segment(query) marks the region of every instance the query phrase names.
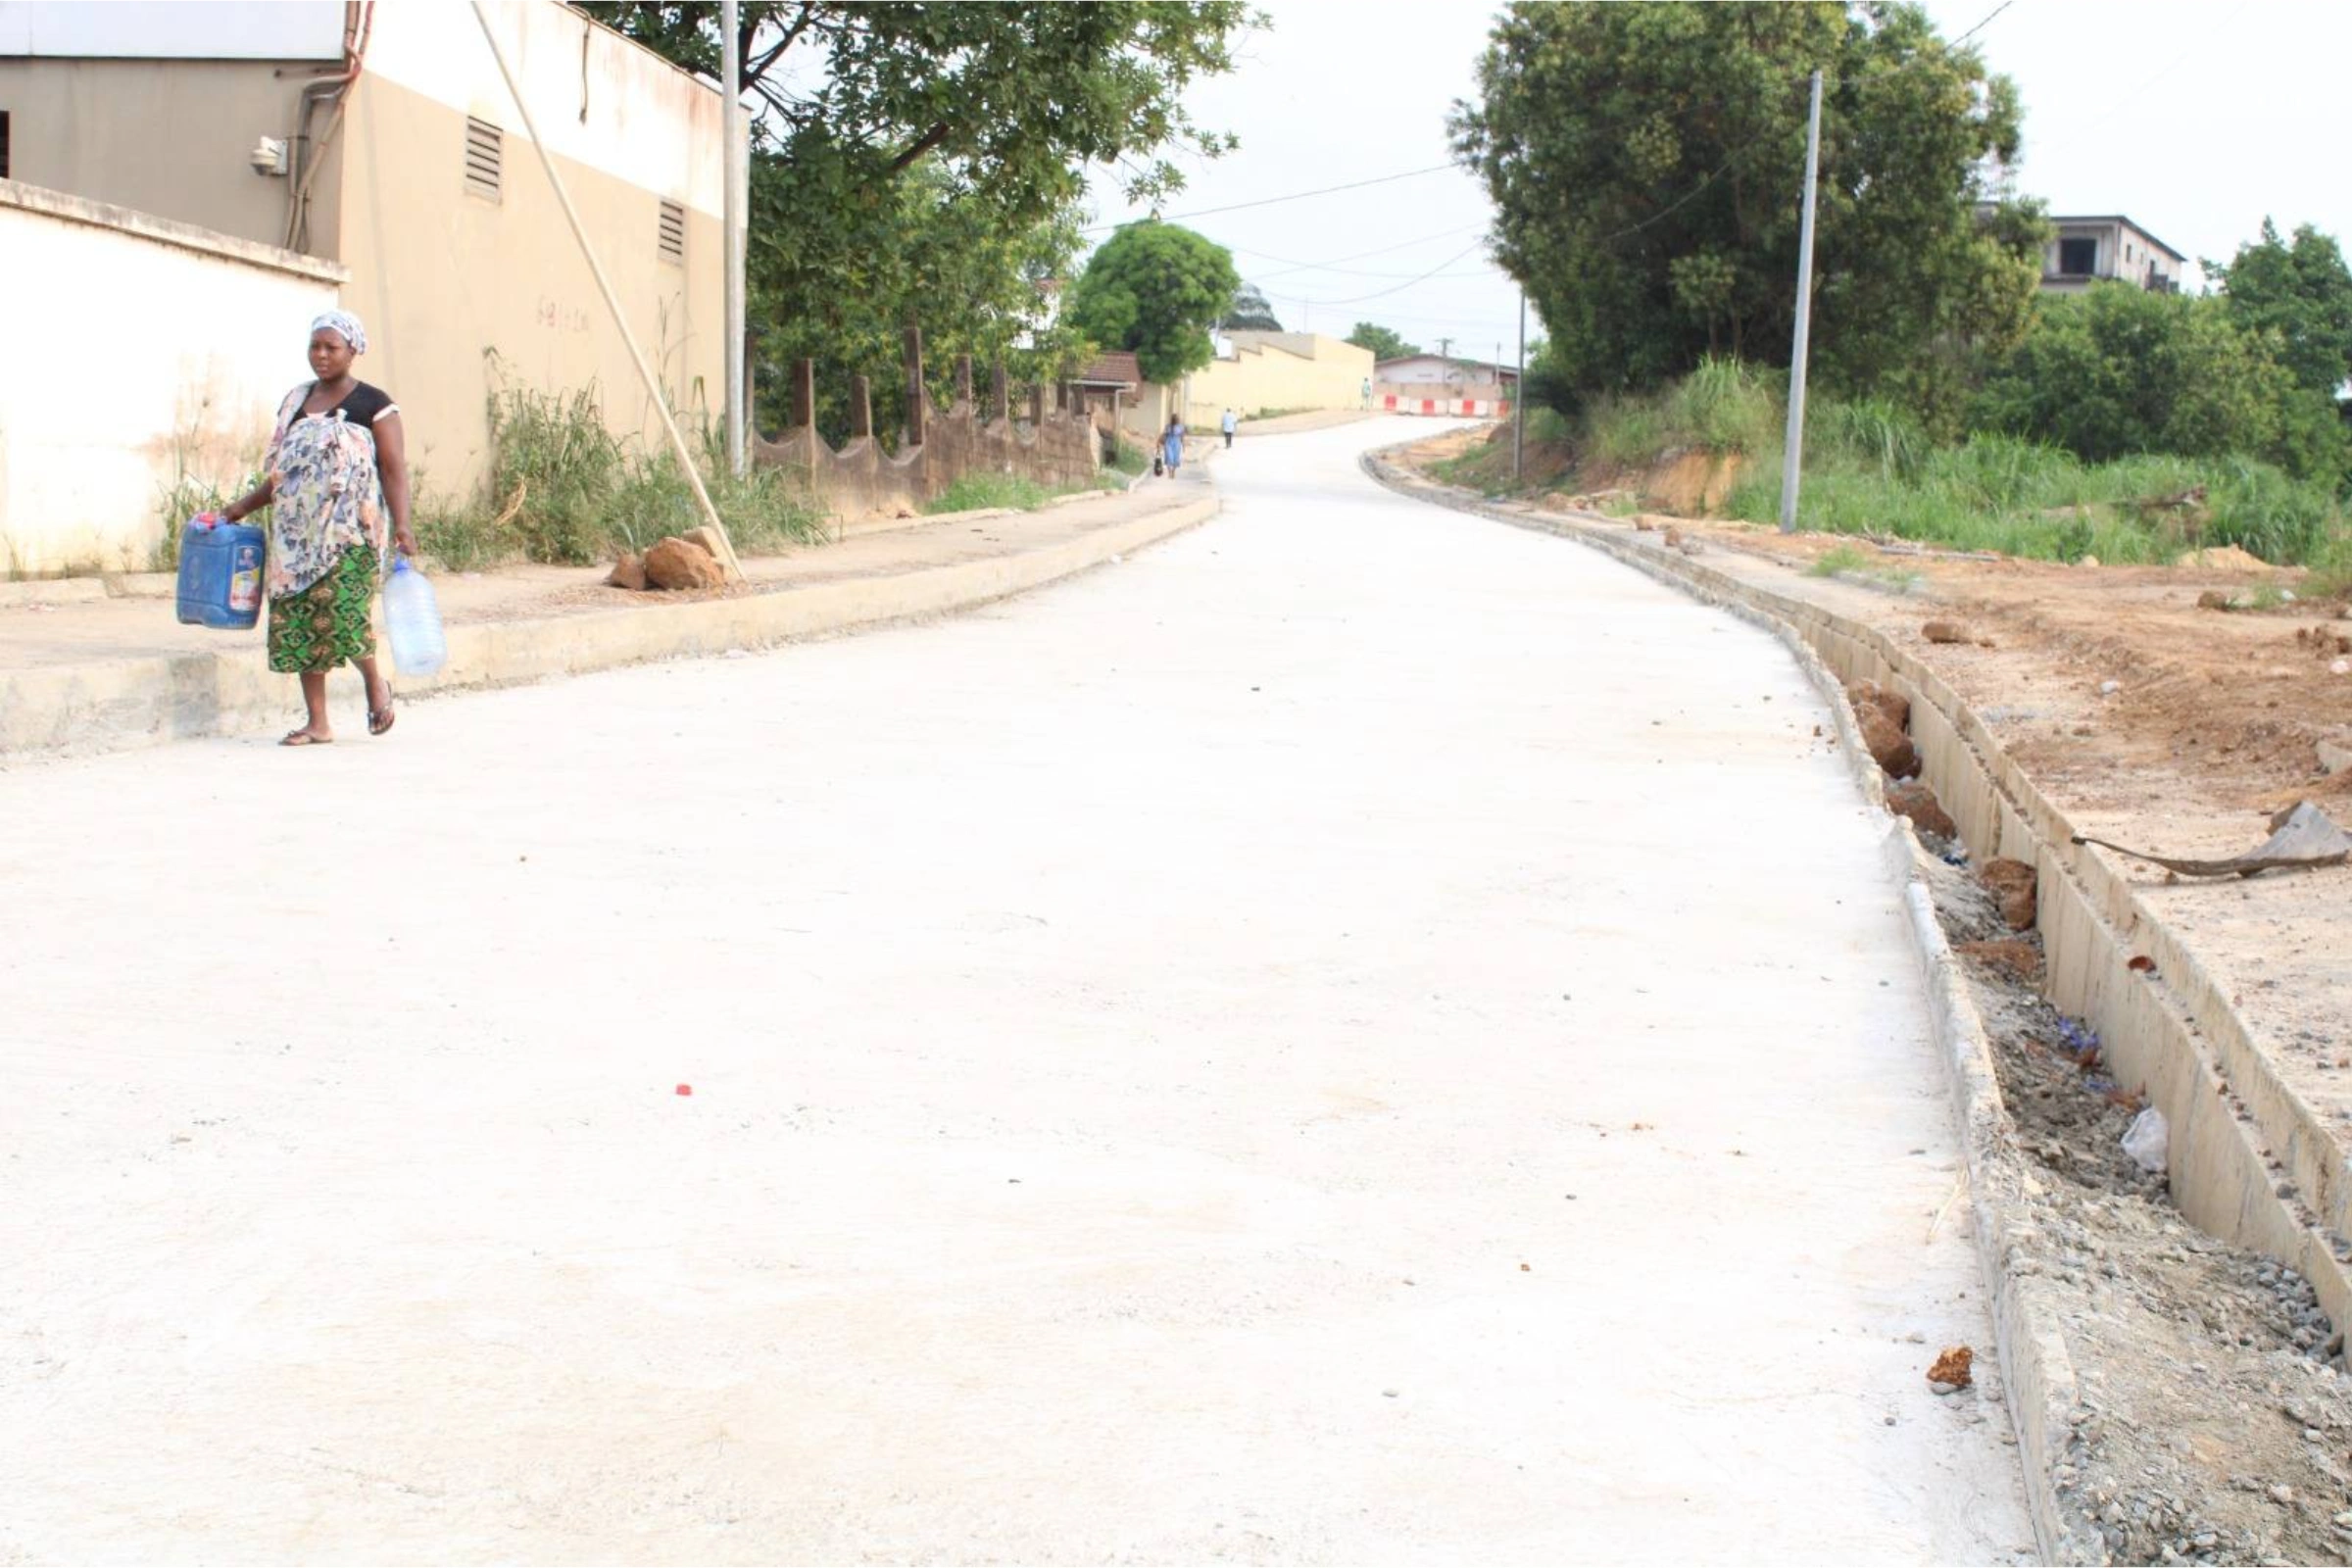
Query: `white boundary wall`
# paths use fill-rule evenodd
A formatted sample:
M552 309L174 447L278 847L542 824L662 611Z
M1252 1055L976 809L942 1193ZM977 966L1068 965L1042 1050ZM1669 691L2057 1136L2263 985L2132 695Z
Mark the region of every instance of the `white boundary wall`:
M287 329L335 305L345 270L333 264L26 184L0 180L0 290L38 307L11 311L0 366L0 576L143 568L164 530L161 501L180 473L222 488L237 483L258 461L277 400L305 374L298 338Z

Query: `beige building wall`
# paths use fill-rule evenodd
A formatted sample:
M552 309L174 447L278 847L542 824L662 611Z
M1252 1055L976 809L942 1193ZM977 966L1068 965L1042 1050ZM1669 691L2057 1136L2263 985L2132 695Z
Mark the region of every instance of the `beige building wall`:
M354 94L343 145L339 254L352 269L344 302L368 323L372 346L357 371L400 400L414 461L435 492L468 494L486 474L489 452L488 397L500 381L560 393L595 385L613 429L660 443L660 420L575 241L469 8L424 0L378 7L367 69ZM493 8L494 25L634 334L680 413L716 418L725 387L720 216L723 130L718 91L552 0L525 0ZM498 128L501 149L498 192L488 197L466 182L467 119ZM683 261L660 253L661 203L666 198L684 211Z
M1261 412L1279 410L1344 410L1363 407L1364 385L1373 373L1375 358L1370 351L1318 334L1237 331L1227 334L1237 348L1234 359L1216 361L1188 377L1183 391L1186 425L1199 432L1213 429L1227 407L1246 418Z
M40 280L41 309L10 309L0 365L0 574L46 575L72 570L144 568L167 529L166 497L183 476L200 486L230 492L258 468L277 402L302 374L303 324L336 301L341 268L229 236L16 182L0 181L0 270L12 280Z
M248 159L260 138L293 136L301 91L324 67L315 61L147 59L69 59L36 56L0 59L0 109L10 115L10 177L274 246L286 242L292 179L257 173ZM333 172L331 157L313 187L313 244L332 234ZM316 128L324 129L324 112L315 115Z

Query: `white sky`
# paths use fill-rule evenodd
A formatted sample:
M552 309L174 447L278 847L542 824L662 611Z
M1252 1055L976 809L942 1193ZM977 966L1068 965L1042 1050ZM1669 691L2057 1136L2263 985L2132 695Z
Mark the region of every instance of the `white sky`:
M1445 114L1455 97L1469 97L1494 8L1430 0L1260 0L1273 24L1244 42L1235 74L1195 86L1188 102L1200 122L1240 134L1239 152L1190 171L1188 190L1166 203L1164 214L1233 248L1242 276L1264 287L1285 326L1344 335L1358 318L1377 321L1433 350L1444 335L1465 356L1515 358L1517 288L1473 248L1492 215L1481 184L1455 170L1336 194L1187 220L1185 214L1447 163ZM2284 231L2305 220L2341 237L2352 236L2352 183L2338 168L2343 64L2352 58L2352 6L2310 0L2016 0L1976 34L1992 69L2018 80L2027 113L2019 190L2047 199L2053 213L2123 214L2190 258L2228 259L2270 214ZM1999 0L1927 0L1945 37L1980 24ZM1109 180L1096 181L1098 222L1136 218Z

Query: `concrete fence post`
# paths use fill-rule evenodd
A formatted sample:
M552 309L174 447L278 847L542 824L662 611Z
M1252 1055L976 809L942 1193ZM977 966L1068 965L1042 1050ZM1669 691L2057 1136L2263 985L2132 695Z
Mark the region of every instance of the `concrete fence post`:
M803 358L794 363L791 399L793 428L812 428L815 420L815 367L812 359Z
M860 373L851 378L851 404L852 437L871 440L873 434L873 420L869 379Z
M1045 384L1041 381L1033 381L1029 387L1029 418L1033 426L1042 424L1045 408Z
M968 355L957 356L955 362L955 379L956 400L959 407L969 409L974 403L974 368L972 358Z
M906 383L906 403L904 434L901 443L901 451L922 445L925 438L925 417L927 403L925 387L921 328L909 325L905 331L905 349Z
M1009 422L1011 416L1007 373L1005 367L1000 361L992 368L992 405L993 416L997 421Z

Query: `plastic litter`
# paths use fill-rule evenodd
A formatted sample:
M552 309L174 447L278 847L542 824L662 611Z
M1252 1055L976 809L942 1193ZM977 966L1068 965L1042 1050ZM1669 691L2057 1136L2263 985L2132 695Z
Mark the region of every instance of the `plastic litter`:
M2121 1141L2123 1150L2132 1161L2151 1174L2162 1174L2168 1167L2169 1127L2163 1113L2152 1105L2139 1111L2127 1129Z

